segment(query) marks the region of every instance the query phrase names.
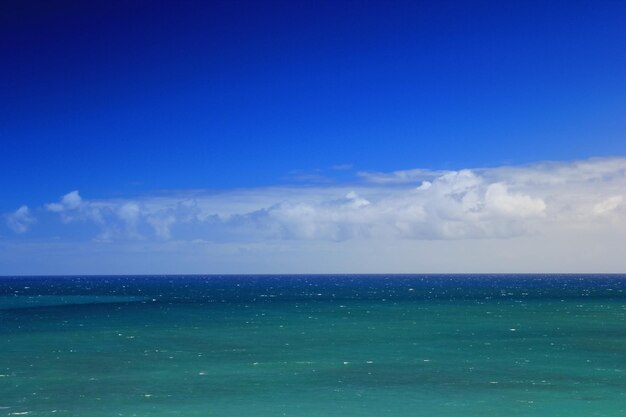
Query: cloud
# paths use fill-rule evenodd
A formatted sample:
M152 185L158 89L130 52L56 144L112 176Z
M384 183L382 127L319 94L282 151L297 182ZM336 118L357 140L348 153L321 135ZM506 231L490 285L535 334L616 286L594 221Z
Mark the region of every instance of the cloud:
M594 183L603 184L624 179L626 175L626 158L593 158L585 160L566 162L559 162L551 161L519 166L506 166L495 168L477 170L491 177L506 177L511 181L522 186L555 186L569 184L590 184Z
M29 230L30 226L36 222L35 218L32 214L30 210L27 205L23 205L12 213L6 215L6 223L8 227L16 233L24 233Z
M332 170L339 171L347 171L352 169L353 167L353 165L349 163L344 163L340 164L336 164L331 167Z
M539 198L533 198L527 195L516 193L510 193L507 188L507 185L503 183L495 183L488 186L485 193L485 203L486 207L494 212L509 216L521 217L523 218L536 216L544 214L546 207L545 202Z
M624 198L619 193L626 188L626 159L608 158L558 163L551 162L524 166L434 171L422 169L371 174L361 173L362 183L347 185L273 187L213 193L200 191L165 194L134 199L104 200L84 200L76 190L68 193L57 202L44 205L47 210L59 214L64 223L79 221L96 223L101 229L99 239L109 240L158 238L162 240L257 241L302 240L337 241L383 238L388 239L437 240L506 238L540 233L548 229L568 229L572 224L593 229L599 215L609 215L626 225L626 218L619 217Z
M54 212L60 213L73 210L79 208L82 202L82 198L80 197L79 193L76 189L75 191L70 192L63 196L60 202L47 204L45 206L47 210Z
M601 202L596 204L593 208L593 212L598 215L606 215L614 211L619 208L623 207L623 203L624 199L622 195L617 195L609 197Z
M344 183L295 185L231 190L220 192L201 190L184 190L117 199L95 199L84 197L76 189L48 204L38 217L38 241L33 243L0 239L0 261L20 267L16 260L32 258L35 247L50 247L50 253L58 251L56 271L63 274L67 265L83 265L85 272L268 272L447 272L624 271L626 263L620 249L626 245L626 158L596 158L583 161L537 163L528 165L436 171L422 169L358 175L359 181ZM36 221L26 206L6 216L8 226L16 232L24 232ZM118 271L110 260L111 255L121 262ZM100 265L98 271L90 270L91 265ZM80 262L76 263L76 253L82 253Z
M59 214L61 219L65 223L70 223L78 221L90 221L98 224L107 229L107 219L105 218L108 211L113 210L120 210L116 205L109 201L98 201L84 200L80 195L78 190L74 190L64 195L59 202L45 204L44 207L47 211Z
M369 183L378 184L402 184L413 183L429 179L433 179L454 171L452 171L421 169L402 170L394 171L389 173L361 171L357 175Z

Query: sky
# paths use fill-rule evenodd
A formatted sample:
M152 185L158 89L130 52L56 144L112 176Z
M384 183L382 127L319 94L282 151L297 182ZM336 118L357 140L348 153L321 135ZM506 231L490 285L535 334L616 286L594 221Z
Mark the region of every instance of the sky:
M472 1L91 1L7 1L0 8L0 274L323 273L536 272L626 272L626 156L626 3L615 1Z

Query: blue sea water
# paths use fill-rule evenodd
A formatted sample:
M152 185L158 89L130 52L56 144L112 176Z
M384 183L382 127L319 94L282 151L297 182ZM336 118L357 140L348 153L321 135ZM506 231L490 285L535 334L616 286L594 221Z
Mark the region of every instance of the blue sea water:
M223 417L410 416L626 416L626 275L308 275L304 276L234 276L0 277L0 416L215 416Z

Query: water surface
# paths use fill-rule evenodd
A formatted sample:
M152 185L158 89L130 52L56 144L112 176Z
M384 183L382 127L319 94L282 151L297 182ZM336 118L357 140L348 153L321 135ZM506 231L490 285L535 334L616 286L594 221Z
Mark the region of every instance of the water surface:
M59 416L217 416L221 417L272 416L381 416L626 416L626 276L578 275L445 275L349 276L254 276L0 277L0 415Z

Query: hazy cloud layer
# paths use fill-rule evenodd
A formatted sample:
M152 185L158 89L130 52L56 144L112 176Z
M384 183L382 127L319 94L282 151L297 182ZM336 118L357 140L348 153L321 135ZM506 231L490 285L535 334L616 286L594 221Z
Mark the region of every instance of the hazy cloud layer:
M524 166L435 172L423 170L400 171L389 174L361 174L366 182L350 187L339 185L322 187L276 188L242 190L213 194L200 192L122 200L84 200L76 190L68 193L57 202L45 204L46 210L57 213L63 222L94 222L101 228L100 239L122 239L135 238L232 240L240 237L246 240L306 239L335 241L372 238L445 239L503 238L539 232L545 227L569 227L572 222L592 224L610 218L614 221L623 221L626 159L595 159L586 161L566 163L546 163Z
M550 162L519 166L438 171L420 169L387 173L359 173L360 181L351 185L341 184L259 188L216 193L189 191L123 199L90 199L75 190L35 210L24 206L6 216L6 225L15 232L26 235L38 216L59 224L60 230L86 226L96 231L86 240L137 252L141 246L154 253L159 248L172 256L197 256L218 264L229 257L241 267L243 259L256 259L249 265L275 260L277 265L286 265L301 255L303 264L334 260L336 266L342 264L335 251L354 261L357 253L368 253L375 248L380 252L397 248L379 263L404 267L413 265L450 270L484 257L485 271L492 265L480 250L503 251L500 259L507 259L511 251L520 254L510 265L513 271L558 261L541 258L549 253L576 254L579 260L589 257L589 264L601 261L622 265L622 257L611 255L625 241L626 223L626 158L601 158L572 162ZM457 253L449 266L444 261L449 253Z

